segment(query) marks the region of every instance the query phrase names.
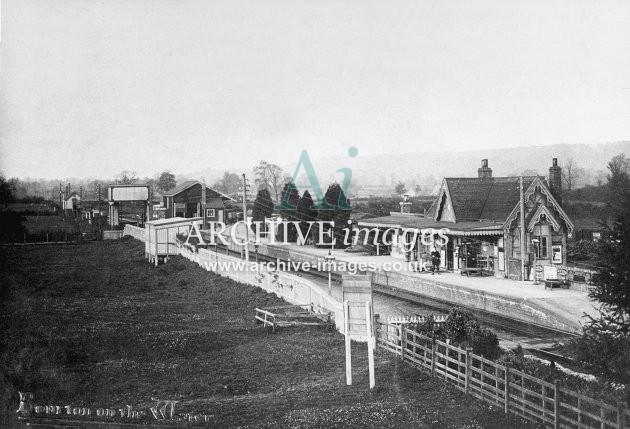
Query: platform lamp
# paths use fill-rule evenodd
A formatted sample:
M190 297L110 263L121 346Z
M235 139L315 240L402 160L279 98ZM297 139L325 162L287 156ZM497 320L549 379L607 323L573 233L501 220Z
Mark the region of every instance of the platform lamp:
M535 237L532 241L532 242L534 246L534 285L538 285L538 281L537 262L537 258L539 251L539 246L540 240L536 238Z
M332 295L332 289L331 278L332 266L328 266L328 283L329 295ZM324 258L327 263L332 264L332 263L335 259L334 255L333 257L332 255L330 250L329 249L328 255Z

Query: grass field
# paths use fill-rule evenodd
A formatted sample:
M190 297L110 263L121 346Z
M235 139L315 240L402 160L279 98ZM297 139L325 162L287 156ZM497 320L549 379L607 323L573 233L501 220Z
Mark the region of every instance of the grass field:
M1 402L0 427L16 425L15 412L18 406L18 390L32 392L37 404L70 404L83 407L123 407L128 404L139 410L156 405L152 398L178 400L177 411L204 414L211 427L332 427L523 428L532 426L472 399L428 375L400 362L392 353L376 351L376 390L368 389L366 345L353 344L354 386L345 386L344 345L342 334L318 328L288 328L272 333L254 323L253 308L282 304L281 300L256 288L243 285L207 272L180 257L155 269L143 259L143 245L130 239L114 242L1 249L2 287L0 293L0 396ZM146 422L157 424L147 415Z

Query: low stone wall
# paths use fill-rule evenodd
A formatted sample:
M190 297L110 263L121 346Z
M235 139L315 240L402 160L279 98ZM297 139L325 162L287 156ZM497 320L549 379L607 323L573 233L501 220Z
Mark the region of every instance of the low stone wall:
M555 329L574 332L579 332L580 328L577 317L575 321L561 315L552 308L546 308L544 304L521 298L503 296L474 289L460 287L436 281L396 272L373 273L373 282L383 286L388 286L417 295L420 295L451 303L455 306L459 305L514 318L527 323L533 323Z
M332 297L312 282L296 275L292 275L285 272L270 272L265 269L253 270L237 269L237 264L244 264L250 267L257 264L253 261L247 263L239 258L219 253L206 249L197 249L196 251L189 247L179 245L179 251L180 255L196 263L205 269L230 278L238 282L259 287L284 299L289 303L304 306L310 306L312 311L320 313L327 312L333 313L336 327L339 331L343 331L344 316L342 304ZM225 266L232 264L233 269L221 269L219 262Z
M480 310L490 313L511 317L526 323L532 323L555 329L573 332L582 332L578 319L562 314L550 305L546 306L542 301L536 302L522 298L503 296L469 288L460 287L404 273L390 272L373 273L373 282L386 286L393 287L411 294L423 296L450 303L454 306L463 306ZM261 244L258 248L258 254L286 261L290 260L296 262L309 262L312 266L316 266L318 260L323 259L309 253L274 245ZM250 284L259 281L246 278L246 273L234 274L234 279ZM229 250L240 251L242 247L230 242ZM254 246L250 245L250 259L254 259L255 250ZM208 250L200 249L199 254L206 252L216 254ZM289 302L299 304L290 298L286 298ZM231 258L223 254L218 257ZM338 311L343 310L340 302ZM342 320L343 312L340 318L335 320ZM282 273L285 277L290 275ZM296 276L290 276L303 280Z

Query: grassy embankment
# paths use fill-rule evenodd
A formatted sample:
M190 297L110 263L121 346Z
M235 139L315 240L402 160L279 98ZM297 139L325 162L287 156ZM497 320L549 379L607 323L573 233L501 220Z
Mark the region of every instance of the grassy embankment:
M376 363L377 389L371 393L367 385L367 355L364 344L353 344L354 386L345 386L344 347L342 334L315 328L288 328L271 334L253 322L253 308L282 304L282 300L257 288L243 285L207 272L179 257L156 269L143 259L143 244L127 239L117 242L98 242L89 244L15 248L0 248L3 274L0 295L0 368L1 427L14 424L18 390L33 392L36 403L118 408L130 404L136 409L147 409L156 404L151 398L178 400L177 411L210 414L210 426L311 427L462 427L515 428L532 426L468 397L437 379L404 364L392 354L377 350Z

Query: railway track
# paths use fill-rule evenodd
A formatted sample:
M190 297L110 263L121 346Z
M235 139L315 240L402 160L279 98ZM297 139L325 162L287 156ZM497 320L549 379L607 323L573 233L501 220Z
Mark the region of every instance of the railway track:
M552 342L565 341L578 336L574 333L532 323L525 322L508 316L492 313L472 307L459 305L472 313L479 320L481 324L496 331L500 340L514 341L511 337L517 336L542 342L547 341ZM446 314L453 308L453 304L449 302L416 294L389 286L375 283L373 289L375 293L394 298L398 300L417 305L419 309L428 309L441 313ZM320 272L316 270L300 271L302 276L328 280L328 272ZM530 351L536 352L558 361L566 358L538 348L526 348ZM255 256L250 254L251 259L258 258L259 261L275 262L276 258L259 253ZM235 256L241 256L240 252L228 250L224 246L219 245L220 252ZM336 284L341 284L341 274L331 273L331 280Z

